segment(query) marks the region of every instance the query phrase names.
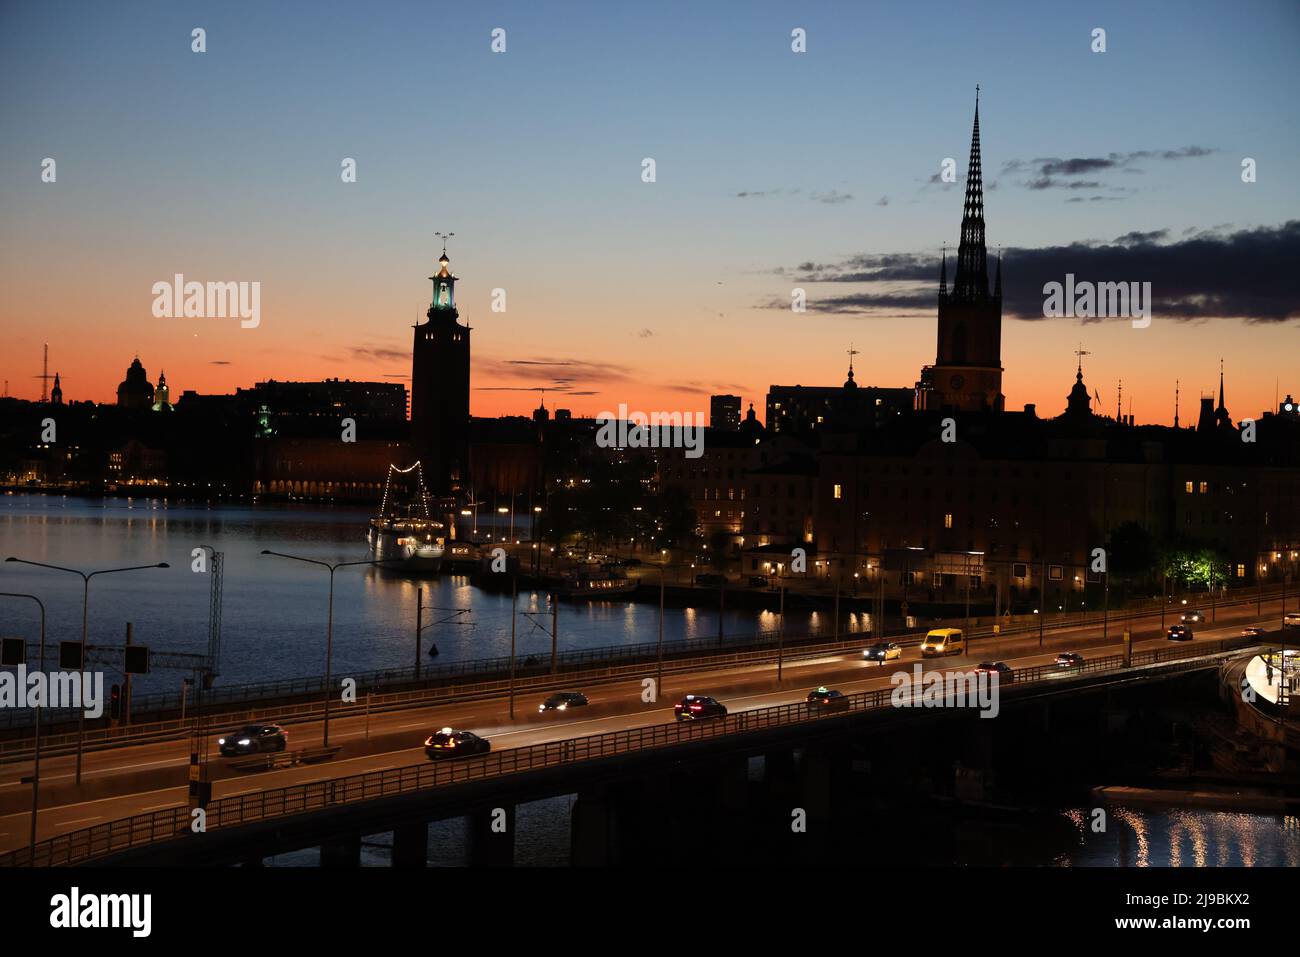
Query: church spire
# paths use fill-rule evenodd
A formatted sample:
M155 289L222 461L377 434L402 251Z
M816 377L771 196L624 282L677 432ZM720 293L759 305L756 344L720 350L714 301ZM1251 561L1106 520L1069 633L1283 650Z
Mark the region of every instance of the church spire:
M941 265L940 287L939 292L940 297L946 296L947 292L947 279L946 256L946 242L943 246Z
M1221 357L1220 364L1220 387L1219 392L1218 407L1217 411L1221 412L1225 410L1224 381L1223 359Z
M986 256L984 210L980 148L979 117L979 88L977 85L975 112L967 179L956 276L954 284L954 294L957 298L971 301L987 299L989 295Z

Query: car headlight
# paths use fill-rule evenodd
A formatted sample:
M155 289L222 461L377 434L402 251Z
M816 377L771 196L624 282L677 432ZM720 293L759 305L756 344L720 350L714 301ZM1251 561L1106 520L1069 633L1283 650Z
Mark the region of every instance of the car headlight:
M251 740L247 738L243 738L237 742L239 745L244 746L251 744Z
M224 738L219 738L218 743L219 745L223 745L226 743L226 739L223 737Z

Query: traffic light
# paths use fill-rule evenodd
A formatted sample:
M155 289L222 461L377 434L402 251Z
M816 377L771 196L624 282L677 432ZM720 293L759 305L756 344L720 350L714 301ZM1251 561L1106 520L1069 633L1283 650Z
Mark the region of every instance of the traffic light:
M25 640L21 638L11 638L7 637L0 639L0 665L9 666L16 666L25 663Z
M110 717L114 720L119 720L121 713L121 690L118 684L112 684L110 692Z
M84 654L82 642L62 641L59 644L59 666L62 671L79 671L84 669Z
M149 674L150 664L149 650L147 646L130 645L124 649L124 673L129 674Z

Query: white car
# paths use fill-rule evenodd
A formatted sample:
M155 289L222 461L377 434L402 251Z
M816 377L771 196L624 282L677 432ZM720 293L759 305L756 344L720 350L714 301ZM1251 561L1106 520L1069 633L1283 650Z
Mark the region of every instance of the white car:
M1283 624L1283 628L1300 628L1300 612L1289 612L1284 615Z
M899 644L892 642L880 642L867 647L863 652L863 659L867 661L878 661L883 665L886 661L900 659L902 655L902 649Z

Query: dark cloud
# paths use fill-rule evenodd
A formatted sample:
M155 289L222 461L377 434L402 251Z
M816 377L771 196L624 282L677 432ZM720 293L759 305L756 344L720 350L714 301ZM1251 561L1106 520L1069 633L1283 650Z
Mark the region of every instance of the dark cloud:
M210 360L209 364L216 365L231 365L232 363L228 360Z
M1056 188L1071 189L1099 189L1104 187L1097 181L1081 181L1077 180L1068 182L1055 179L1049 176L1044 176L1023 183L1030 190L1040 190Z
M1215 148L1192 145L1174 149L1113 152L1105 156L1083 157L1041 157L1030 160L1014 159L1006 161L1001 168L1002 174L1027 174L1028 178L1019 181L1017 185L1036 191L1051 189L1103 189L1103 184L1095 179L1081 180L1068 178L1093 173L1122 172L1128 174L1142 174L1146 172L1137 165L1152 161L1172 161L1201 157L1218 152ZM1116 196L1107 197L1093 196L1089 201L1121 198ZM1112 191L1119 193L1132 191L1111 187ZM1080 202L1077 197L1066 202Z
M475 374L488 376L498 380L516 380L520 384L491 387L482 387L481 391L551 391L574 395L593 395L599 392L588 391L594 383L615 383L629 381L632 377L629 367L612 364L543 357L524 359L501 359L486 357L475 361Z
M353 359L364 361L379 362L402 361L408 361L410 357L410 349L374 347L355 347L351 350Z
M1004 317L1032 320L1042 319L1043 287L1047 282L1063 282L1067 273L1074 274L1076 282L1151 282L1154 316L1167 319L1237 318L1260 322L1280 322L1300 318L1300 274L1293 265L1300 260L1300 219L1275 226L1226 232L1220 226L1168 243L1169 230L1133 231L1109 241L1090 241L1036 249L1009 248L1004 251ZM873 288L823 298L809 292L809 313L896 315L901 311L934 310L939 262L932 254L895 253L854 256L836 265L806 263L788 277L800 283L857 283ZM790 309L787 297L765 304L771 308ZM950 255L949 279L955 266Z

